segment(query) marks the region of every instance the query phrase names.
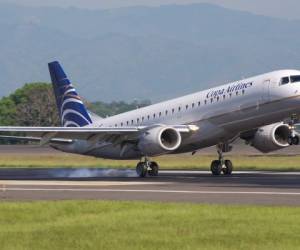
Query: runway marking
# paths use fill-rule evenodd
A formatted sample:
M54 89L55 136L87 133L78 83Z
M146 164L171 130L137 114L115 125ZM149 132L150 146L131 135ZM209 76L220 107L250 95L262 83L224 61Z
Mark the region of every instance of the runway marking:
M232 176L249 174L250 175L300 175L300 172L298 171L261 171L257 170L259 171L234 171ZM160 173L165 174L206 174L211 175L211 171L206 171L190 170L184 171L186 170L161 170Z
M125 186L146 185L163 185L168 183L162 182L138 182L118 181L103 181L99 182L93 181L13 181L8 180L6 181L0 181L0 186Z
M300 192L266 192L268 191L261 192L255 191L257 192L247 191L204 191L182 190L142 190L120 189L68 189L56 188L58 189L50 188L16 188L4 187L0 189L2 192L13 191L23 191L25 192L30 191L35 192L33 191L41 192L45 191L46 192L50 191L57 192L96 192L127 193L153 193L176 194L197 194L201 195L206 194L210 194L215 195L213 194L236 195L263 195L278 196L282 195L293 196L300 196Z

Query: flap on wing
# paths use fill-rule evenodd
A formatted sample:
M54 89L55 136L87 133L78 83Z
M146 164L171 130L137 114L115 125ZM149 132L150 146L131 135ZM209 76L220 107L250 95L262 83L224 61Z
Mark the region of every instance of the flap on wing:
M31 137L13 136L6 136L0 135L0 140L3 140L17 142L21 141L28 142L41 142L42 140L42 138L38 137ZM54 138L49 141L51 143L64 144L68 144L73 142L73 140L67 139L59 139Z

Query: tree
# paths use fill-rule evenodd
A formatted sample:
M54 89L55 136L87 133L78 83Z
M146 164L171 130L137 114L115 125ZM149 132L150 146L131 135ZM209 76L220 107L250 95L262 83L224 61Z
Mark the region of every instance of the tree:
M46 83L34 83L32 84L27 84L20 90L15 92L12 97L15 101L17 107L16 110L16 122L21 126L59 126L59 118L54 95L53 90L51 85Z
M17 125L15 121L16 119L16 106L14 102L9 98L7 97L5 97L0 100L0 125L2 126Z

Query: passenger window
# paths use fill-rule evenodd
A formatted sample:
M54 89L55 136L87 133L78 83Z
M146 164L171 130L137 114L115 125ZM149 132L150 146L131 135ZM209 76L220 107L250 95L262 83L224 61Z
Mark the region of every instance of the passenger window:
M296 76L292 76L290 77L291 83L300 82L300 75Z
M201 104L200 100L198 103L198 106L202 105Z
M280 85L284 85L289 83L290 81L289 77L283 77L281 80Z

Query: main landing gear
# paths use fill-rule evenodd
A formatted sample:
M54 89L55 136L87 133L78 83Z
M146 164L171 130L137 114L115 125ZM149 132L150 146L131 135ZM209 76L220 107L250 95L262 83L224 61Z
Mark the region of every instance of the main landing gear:
M146 157L144 161L140 161L137 165L136 170L138 176L142 178L146 177L148 173L149 176L158 176L159 170L159 165L155 162L151 162Z
M223 153L230 152L232 148L232 147L227 144L219 144L217 147L218 150L219 160L214 160L211 164L211 171L213 175L217 176L222 174L223 173L225 175L231 175L233 170L233 165L231 161L229 160L224 160Z

